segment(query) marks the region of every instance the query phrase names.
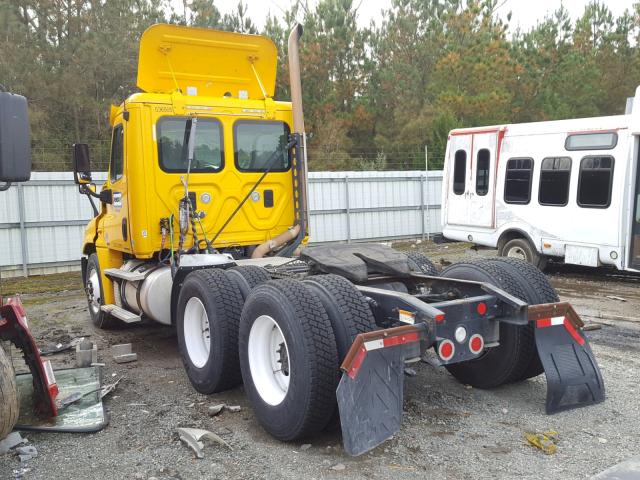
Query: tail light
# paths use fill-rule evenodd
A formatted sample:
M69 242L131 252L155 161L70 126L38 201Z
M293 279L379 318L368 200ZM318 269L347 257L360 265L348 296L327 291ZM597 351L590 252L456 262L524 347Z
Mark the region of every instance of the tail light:
M474 334L474 335L470 337L469 343L469 347L470 351L474 354L479 354L484 348L484 341L483 337L479 334Z
M444 339L440 342L438 346L438 354L443 361L448 361L452 359L455 353L455 347L452 341Z

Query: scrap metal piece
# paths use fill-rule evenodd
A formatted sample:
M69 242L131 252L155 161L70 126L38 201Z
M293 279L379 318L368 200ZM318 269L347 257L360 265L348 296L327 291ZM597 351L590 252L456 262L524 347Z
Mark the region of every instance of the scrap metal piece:
M10 450L19 445L27 443L28 439L22 437L19 432L13 430L7 437L0 441L0 455L7 453Z
M219 404L217 405L209 406L208 411L209 416L215 416L219 414L225 407L225 404Z
M97 345L86 339L82 339L81 341L77 343L75 351L76 367L81 368L88 367L97 362Z
M207 430L201 429L179 427L177 429L180 440L186 443L194 452L197 458L201 459L204 458L203 447L204 449L204 443L200 440L208 439L213 441L232 450L232 447L224 440L219 436L214 433Z
M28 461L38 456L38 452L35 446L22 446L24 447L19 447L15 449L15 450L19 457L21 463Z
M100 399L102 399L114 391L123 377L119 377L114 383L104 385L101 389L100 395Z
M633 457L625 461L615 465L598 474L591 478L591 480L637 480L640 476L640 457Z
M535 337L538 354L544 369L547 382L546 414L551 414L570 409L599 403L605 400L605 390L602 375L588 342L582 330L584 324L570 304L564 302L552 304L529 306L529 320L535 322Z
M548 455L556 454L557 448L556 444L558 437L558 432L551 430L546 432L538 433L525 433L525 438L530 445L539 449Z
M125 363L132 362L137 360L137 354L132 352L132 344L127 344L112 345L112 352L113 358L116 363Z
M69 343L63 344L59 343L53 346L46 348L40 350L41 356L51 355L63 352L75 348L79 343L85 339L85 337L79 337L72 339Z

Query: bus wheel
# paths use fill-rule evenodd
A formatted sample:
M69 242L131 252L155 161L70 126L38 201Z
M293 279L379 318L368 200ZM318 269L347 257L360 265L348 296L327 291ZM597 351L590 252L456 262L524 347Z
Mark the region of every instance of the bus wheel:
M503 257L515 258L526 261L534 265L541 270L545 268L547 263L547 259L545 256L538 253L528 240L520 238L515 238L505 243L499 251L499 255Z

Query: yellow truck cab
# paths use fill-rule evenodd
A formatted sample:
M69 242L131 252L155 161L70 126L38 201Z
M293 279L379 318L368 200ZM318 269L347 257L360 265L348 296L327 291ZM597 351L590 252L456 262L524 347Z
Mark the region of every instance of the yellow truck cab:
M274 100L277 60L276 46L267 37L169 25L154 25L141 37L137 85L143 92L131 95L122 104L111 108L112 143L108 178L102 189L100 210L86 228L83 246L85 271L92 262L93 284L87 286L96 292L99 287L95 277L98 270L101 292L92 312L99 325L109 324L113 317L126 321L136 321L139 314L145 311L146 291L132 304L122 305L126 288L115 289L153 266L155 273L143 273L164 279L149 283L164 292L169 289L170 267L178 268L181 262L172 255L178 250L200 255L182 258L191 266L227 263L232 259L261 257L289 242L288 255L299 246L306 232L301 232L300 211L296 209L294 154L288 146L293 130L292 104ZM87 147L76 143L73 152L79 167L76 177L86 193L92 191L84 185L90 176ZM149 308L148 315L162 323L171 324L171 314L167 306L169 298L162 293L163 305ZM157 268L158 260L169 268Z
M453 264L440 274L428 258L416 252L406 254L378 244L303 246L307 238L306 162L298 45L303 30L297 25L288 37L291 102L274 101L277 48L265 37L157 24L146 31L141 38L137 92L111 111L112 141L108 179L98 194L93 186L87 144L73 145L75 180L94 205L95 218L87 225L83 248L82 271L91 319L98 328L107 328L117 321L136 322L145 317L176 328L179 351L188 377L195 390L207 394L232 388L242 383L260 424L277 439L291 441L323 431L339 410L345 450L354 456L364 453L392 436L400 427L405 362L417 361L433 348L441 364L462 383L486 389L547 373L548 413L604 401L603 380L574 309L559 300L548 280L533 265L514 259Z

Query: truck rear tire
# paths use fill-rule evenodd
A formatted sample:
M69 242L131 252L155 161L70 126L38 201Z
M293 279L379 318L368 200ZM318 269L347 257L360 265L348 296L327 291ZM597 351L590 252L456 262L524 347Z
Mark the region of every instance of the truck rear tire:
M410 270L418 273L422 273L426 275L435 276L439 275L439 271L430 259L425 255L419 252L405 252L405 254L408 258Z
M100 307L104 304L104 291L101 276L101 271L97 254L93 253L88 258L86 272L86 276L84 280L84 285L88 303L88 309L92 322L97 328L104 329L112 329L120 323L107 313L102 311Z
M527 295L521 299L532 305L558 302L559 298L556 291L550 283L546 275L533 265L525 261L518 259L506 257L500 257L492 260L503 263L509 270L513 277L518 279L523 287L523 291ZM525 371L523 373L522 377L516 380L525 380L541 374L544 370L539 358L536 347L534 342L534 355Z
M244 300L247 298L251 290L257 286L270 280L271 278L270 274L263 268L255 265L244 265L233 267L227 270L227 274L236 282L242 294Z
M245 390L260 424L274 437L283 441L291 441L320 432L328 423L335 409L336 401L336 390L339 378L336 343L331 323L320 301L314 292L302 282L291 279L281 279L268 282L255 288L248 297L242 312L239 336L240 361Z
M522 238L515 238L505 243L499 251L499 256L503 257L520 259L528 262L542 270L547 266L547 257L538 253L534 246L527 240Z
M533 328L529 325L523 326L501 323L499 326L500 342L499 346L488 349L476 359L446 366L447 370L462 383L478 388L492 388L522 379L523 375L535 354L535 342ZM466 263L458 263L450 266L443 271L442 277L484 282L494 285L519 298L523 299L527 297L524 287L510 272L506 265L500 262L485 260Z
M0 440L4 439L13 429L18 419L19 413L19 401L14 369L9 358L0 344Z
M375 319L366 300L353 284L344 278L333 274L313 276L303 281L318 297L327 313L332 326L336 341L339 363L341 363L349 350L358 334L377 330Z
M179 294L176 313L176 324L179 348L188 378L195 389L200 393L208 394L227 390L241 384L241 379L238 355L238 326L243 303L242 295L237 285L223 270L213 269L206 269L193 272L187 275Z

